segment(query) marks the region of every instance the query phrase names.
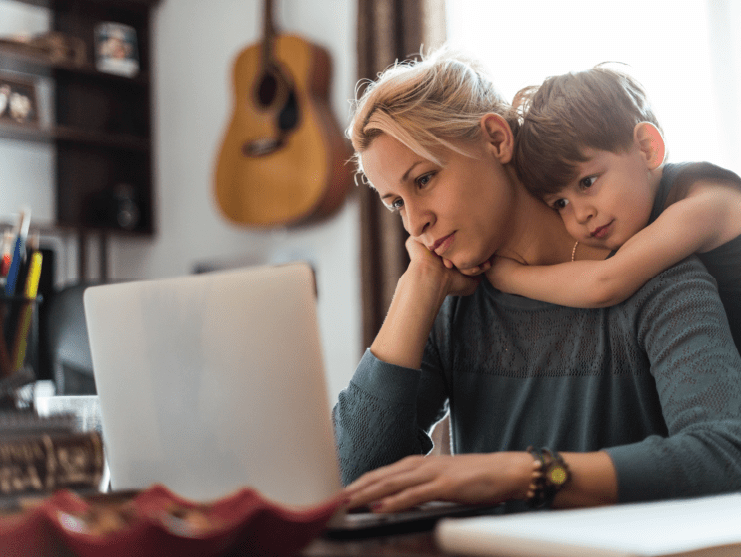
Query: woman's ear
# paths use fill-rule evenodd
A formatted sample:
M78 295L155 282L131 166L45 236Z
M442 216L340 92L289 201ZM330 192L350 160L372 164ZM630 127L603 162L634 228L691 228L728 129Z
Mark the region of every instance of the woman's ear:
M487 148L494 154L501 164L506 164L510 162L512 158L514 147L514 137L508 123L501 115L490 113L482 117L480 123L482 135Z
M634 129L634 139L642 153L650 170L654 170L663 164L666 154L666 149L664 139L659 129L653 124L649 122L639 122Z

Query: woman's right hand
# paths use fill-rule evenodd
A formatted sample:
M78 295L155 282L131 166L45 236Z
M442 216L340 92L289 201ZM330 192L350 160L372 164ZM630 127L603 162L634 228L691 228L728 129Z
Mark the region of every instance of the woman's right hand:
M368 472L346 488L345 492L349 500L349 507L354 508L369 505L376 512L394 512L404 510L429 501L447 501L465 504L495 504L512 499L525 499L532 476L533 458L528 452L501 452L493 453L429 456L410 456L390 465Z
M448 295L463 296L473 294L481 280L480 272L471 271L466 273L460 271L448 261L428 250L426 246L410 237L406 241L406 246L410 259L410 269L419 269L423 276L433 281L437 280L443 288L443 298Z
M474 277L465 276L456 269L447 267L441 258L410 237L405 241L410 258L410 264L398 282L386 317L371 347L371 351L377 358L388 363L413 369L420 367L426 341L442 303L448 295L469 295L473 293L481 280L481 275Z

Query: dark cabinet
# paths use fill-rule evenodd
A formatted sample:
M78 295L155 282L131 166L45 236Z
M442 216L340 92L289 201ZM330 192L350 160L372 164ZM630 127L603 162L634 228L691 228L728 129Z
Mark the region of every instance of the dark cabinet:
M30 78L49 78L53 84L53 115L49 126L24 126L0 119L0 139L51 142L56 154L56 211L54 227L84 235L92 234L107 235L118 234L153 235L155 228L153 182L150 67L150 29L151 11L158 0L15 0L23 3L49 8L53 32L84 45L86 60L61 60L7 44L0 44L0 71L20 72ZM99 71L96 62L96 41L101 44L100 27L107 22L115 23L117 27L134 31L126 39L134 39L134 51L129 57L138 60L138 72Z

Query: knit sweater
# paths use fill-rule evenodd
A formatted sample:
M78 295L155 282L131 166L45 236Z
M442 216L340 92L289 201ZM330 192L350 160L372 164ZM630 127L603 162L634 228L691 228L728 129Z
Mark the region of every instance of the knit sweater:
M343 479L346 484L368 471L412 454L426 454L433 447L428 433L449 410L453 453L477 453L526 449L527 445L544 446L561 451L591 451L605 449L613 460L617 475L619 501L623 502L705 494L741 489L741 361L730 334L714 280L694 256L649 281L631 298L616 306L598 309L567 308L499 292L485 279L472 296L446 298L429 335L421 369L408 369L385 363L366 351L348 387L341 393L333 414Z

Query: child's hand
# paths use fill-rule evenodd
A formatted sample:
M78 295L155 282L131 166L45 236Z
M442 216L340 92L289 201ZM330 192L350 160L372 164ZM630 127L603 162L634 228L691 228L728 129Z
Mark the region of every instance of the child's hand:
M475 267L467 269L458 269L460 273L466 276L474 277L486 272L491 267L494 256L493 257L481 264ZM453 264L447 260L443 259L444 264L449 268L454 268Z
M493 286L499 290L506 293L514 293L514 289L513 285L514 281L513 276L517 270L524 265L512 259L495 255L489 269L486 272L486 276Z
M475 277L486 272L491 266L496 256L497 255L492 255L490 258L479 265L471 268L464 269L460 269L454 266L452 262L444 258L442 258L444 265L449 269L456 269L463 275L471 277Z

